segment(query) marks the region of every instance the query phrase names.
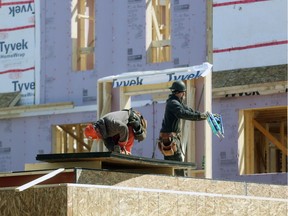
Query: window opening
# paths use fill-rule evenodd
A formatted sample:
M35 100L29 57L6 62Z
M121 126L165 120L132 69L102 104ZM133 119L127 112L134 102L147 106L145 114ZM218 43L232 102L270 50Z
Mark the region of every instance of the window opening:
M171 3L170 5L170 0L153 0L148 2L147 7L147 35L147 63L155 63L166 62L171 61L171 29L170 14L171 8L170 10Z
M72 0L72 14L71 27L72 49L72 65L73 71L77 71L94 70L94 56L95 38L94 23L95 18L94 7L94 0Z
M288 156L287 147L287 106L285 107L278 107L261 109L245 110L241 111L239 128L240 136L239 142L240 150L239 164L240 166L240 174L270 173L279 172L287 172L287 154Z

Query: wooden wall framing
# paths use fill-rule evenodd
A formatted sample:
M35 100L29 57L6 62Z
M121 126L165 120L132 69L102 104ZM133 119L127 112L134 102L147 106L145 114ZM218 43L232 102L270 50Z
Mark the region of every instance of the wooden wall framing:
M90 152L92 145L92 140L86 139L83 132L85 127L86 127L87 123L81 123L77 124L73 124L53 125L52 128L52 152L55 153L75 153L86 152Z
M72 0L72 7L71 30L71 34L73 51L72 56L72 66L74 71L81 71L90 70L94 69L94 58L95 36L95 9L94 4L95 6L95 0Z
M239 158L240 174L271 173L276 172L287 172L287 158L288 154L287 147L287 106L281 106L279 107L273 107L258 109L245 110L240 112L239 133L239 148L240 156Z
M146 25L147 37L147 63L153 63L166 62L171 61L171 20L170 22L171 14L171 5L170 0L147 0L146 16L147 20L146 19L147 27Z

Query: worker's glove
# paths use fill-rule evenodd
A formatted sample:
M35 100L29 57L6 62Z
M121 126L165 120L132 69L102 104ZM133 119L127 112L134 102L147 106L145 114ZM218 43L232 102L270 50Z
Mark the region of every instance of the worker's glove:
M206 120L208 118L209 114L208 112L203 112L205 113L201 113L200 116L201 120Z
M118 144L122 149L127 143L127 141L121 141L123 142L119 141L118 140Z

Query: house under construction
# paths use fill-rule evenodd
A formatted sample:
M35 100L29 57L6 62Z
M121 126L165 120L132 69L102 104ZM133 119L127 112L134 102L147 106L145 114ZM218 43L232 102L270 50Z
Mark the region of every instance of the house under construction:
M6 21L0 23L0 184L1 215L38 214L43 211L47 215L121 215L190 215L195 212L199 215L220 215L243 214L268 215L273 213L287 215L287 62L276 62L259 66L247 63L247 67L221 67L216 60L227 57L224 50L213 46L213 37L217 38L214 32L219 22L218 13L232 12L244 17L250 13L249 6L270 7L268 2L237 2L213 3L209 1L169 0L76 0L62 1L56 0L24 1L2 0L0 4L0 19ZM185 148L185 163L165 162L156 144L171 83L181 78L187 85L186 104L196 110L222 114L225 136L221 139L213 134L207 122L196 122L182 121L182 137ZM131 156L109 154L103 145L97 145L83 136L83 128L108 112L130 107L139 110L148 121L147 137L144 142L135 143ZM188 177L174 177L174 169L187 169ZM161 74L172 75L172 79L164 80ZM147 83L140 81L142 77L149 78ZM197 76L201 71L206 71L205 76ZM228 55L235 56L231 47ZM276 44L287 46L287 42Z

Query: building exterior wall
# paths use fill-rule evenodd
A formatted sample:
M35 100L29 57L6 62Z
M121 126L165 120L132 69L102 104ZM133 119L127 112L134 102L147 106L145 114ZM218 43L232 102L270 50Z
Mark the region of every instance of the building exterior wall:
M280 66L277 72L277 65L285 65L287 70L287 1L276 0L270 1L233 1L224 0L213 2L213 74L221 73L224 71L232 77L235 71L234 85L237 86L237 79L240 90L243 83L240 82L246 79L248 86L250 81L243 76L250 75L242 72L243 77L235 75L242 69L251 68L255 68L255 73L261 72L264 76L258 76L250 77L251 83L258 83L260 87L265 77L264 71L266 66L275 66L274 74L276 78L280 73ZM239 113L242 109L265 108L276 106L287 106L287 84L286 89L272 93L258 92L257 88L253 90L255 94L247 87L243 87L240 94L229 95L218 98L214 98L212 106L213 113L220 113L223 117L225 132L225 137L221 142L217 137L213 137L213 178L217 179L252 180L260 182L266 182L288 184L284 176L288 173L279 173L275 178L275 173L268 174L240 175L239 164L241 159L239 156L239 133L238 129L239 121ZM223 80L229 86L229 79Z
M53 144L51 130L51 125L95 121L97 114L97 80L100 78L125 72L152 70L158 70L170 68L198 65L206 61L206 1L192 1L187 0L171 1L171 25L172 61L154 64L146 64L146 18L146 0L133 0L125 1L103 0L95 1L95 70L76 72L72 71L71 1L47 0L35 1L35 17L36 21L35 30L36 37L35 44L35 58L36 66L32 82L35 82L35 101L41 104L47 104L65 102L73 102L75 109L51 112L22 113L18 116L6 118L2 116L0 122L0 149L1 164L0 171L8 171L23 170L25 163L38 162L34 159L38 153L51 153ZM152 103L152 99L148 97L148 101L144 106L141 101L146 100L146 96L140 97L131 105L138 107L151 125L148 137L143 144L135 144L134 154L151 157L154 149L157 158L163 158L154 144L159 132L163 115L163 104ZM112 109L118 109L115 102L119 98L114 98ZM156 118L150 113L158 113Z
M213 60L214 72L226 70L231 70L241 68L248 68L287 64L287 30L288 26L287 19L287 1L277 0L262 0L258 1L254 0L250 1L237 1L221 0L219 1L213 1Z
M97 114L97 79L125 72L155 70L200 64L206 60L207 51L206 42L206 1L171 0L172 34L172 61L158 64L146 64L145 34L145 0L134 0L124 1L102 0L95 1L95 70L79 72L73 72L72 68L71 13L71 1L43 0L37 2L36 19L36 35L39 35L38 42L36 36L36 55L35 60L38 66L35 70L35 82L36 90L35 101L44 104L59 102L73 102L79 111L73 111L49 113L41 113L28 117L15 117L7 119L0 119L0 171L8 171L23 170L25 163L32 163L36 162L35 158L37 153L48 153L52 151L51 125L95 121ZM227 1L221 0L213 3L213 57L214 73L227 70L275 65L287 64L287 1L278 0L270 1ZM218 179L263 181L267 183L278 183L285 184L286 179L281 174L270 178L268 174L264 176L240 176L238 168L238 119L239 109L287 105L287 96L285 92L280 94L213 99L212 111L223 116L226 137L221 141L213 135L213 173L212 177ZM151 125L148 129L148 137L144 143L136 143L132 153L137 155L151 157L155 150L157 159L163 157L154 145L160 129L164 107L163 103L153 103L151 98L144 96L135 98L141 102L131 103L141 111ZM200 169L203 160L204 145L197 145L196 163ZM196 92L196 103L201 98L201 92ZM115 103L112 108L117 109ZM148 103L142 103L147 99Z

